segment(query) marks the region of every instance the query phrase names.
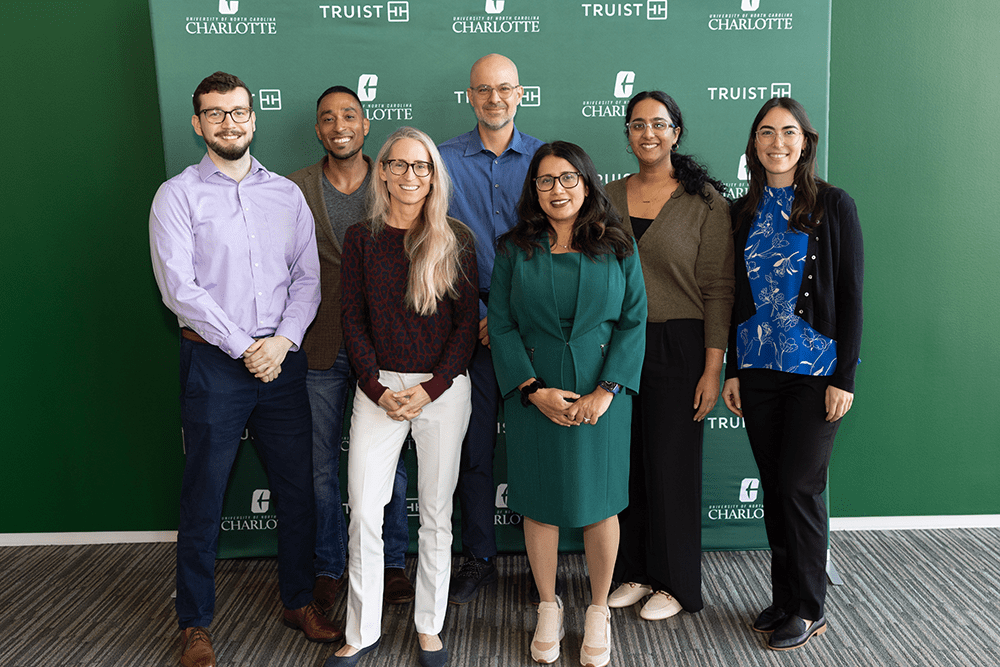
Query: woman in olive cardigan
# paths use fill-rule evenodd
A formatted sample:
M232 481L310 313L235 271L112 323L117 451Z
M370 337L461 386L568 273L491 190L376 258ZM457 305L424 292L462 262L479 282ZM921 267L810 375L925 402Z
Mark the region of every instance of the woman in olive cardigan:
M508 455L508 506L525 516L525 543L541 601L531 652L536 662L551 663L558 657L562 626L562 604L554 594L559 526L583 527L592 596L581 654L581 664L599 667L610 660L610 613L606 605L618 543L617 513L628 504L628 462L631 397L638 389L645 333L646 299L641 270L632 239L624 231L601 187L591 160L579 147L562 141L542 146L532 160L519 205L519 224L500 240L494 268L488 318L490 343L499 387L503 396Z

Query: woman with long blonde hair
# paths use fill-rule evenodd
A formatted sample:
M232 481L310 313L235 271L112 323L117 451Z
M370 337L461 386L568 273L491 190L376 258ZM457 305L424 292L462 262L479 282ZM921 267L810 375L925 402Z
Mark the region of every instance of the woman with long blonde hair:
M419 643L418 661L425 667L445 665L448 655L438 635L444 623L450 573L452 496L457 482L461 446L471 412L471 386L466 370L475 342L478 314L477 266L471 233L463 224L446 216L451 182L433 141L421 131L404 126L389 137L376 158L377 181L371 189L372 217L349 228L345 237L341 274L343 328L348 355L359 380L352 413L348 467L349 509L349 586L344 646L326 661L326 667L353 665L379 644L383 594L382 515L391 495L395 465L407 434L413 434L418 461L419 553L414 617Z

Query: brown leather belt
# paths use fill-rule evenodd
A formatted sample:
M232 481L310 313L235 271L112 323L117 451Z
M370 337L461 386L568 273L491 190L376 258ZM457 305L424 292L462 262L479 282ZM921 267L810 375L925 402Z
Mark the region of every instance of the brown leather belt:
M182 337L191 341L206 344L209 342L207 341L191 329L185 328L181 328L180 331Z

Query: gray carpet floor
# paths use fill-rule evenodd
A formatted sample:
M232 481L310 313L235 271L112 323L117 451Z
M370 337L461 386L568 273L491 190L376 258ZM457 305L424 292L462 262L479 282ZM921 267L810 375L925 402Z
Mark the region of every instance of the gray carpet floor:
M705 610L657 622L642 621L636 607L612 612L613 666L697 665L839 665L865 667L876 665L1000 666L997 607L1000 588L1000 528L833 533L833 559L846 584L829 589L827 606L828 632L800 649L787 652L767 651L762 637L748 628L755 614L768 603L768 552L716 552L703 554ZM179 665L179 645L172 600L174 544L0 547L0 667L92 666L143 667ZM217 562L217 611L212 629L220 667L319 667L335 647L311 643L281 624L274 559L240 559ZM451 652L453 667L503 667L532 664L528 650L536 609L527 602L527 561L523 555L499 556L500 580L467 606L450 606L442 637ZM560 578L565 582L566 634L557 665L577 665L588 593L582 554L560 555ZM382 647L359 663L364 667L416 665L416 641L410 604L385 608ZM343 593L332 616L343 619ZM416 562L410 558L407 569L412 577Z

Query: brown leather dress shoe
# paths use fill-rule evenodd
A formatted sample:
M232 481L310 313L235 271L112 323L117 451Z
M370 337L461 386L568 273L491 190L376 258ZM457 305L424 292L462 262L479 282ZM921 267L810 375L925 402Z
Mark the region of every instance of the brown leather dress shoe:
M402 568L385 568L384 601L387 604L404 604L413 601L415 597L415 589Z
M336 596L346 581L347 576L346 573L340 578L336 578L324 576L316 577L314 585L313 596L314 599L320 607L323 613L327 614L335 605Z
M323 643L335 642L343 637L343 630L334 623L328 620L319 605L314 601L304 607L294 610L284 609L283 614L283 620L286 626L295 629L300 629L308 640Z
M182 630L182 650L181 663L182 667L215 667L216 662L209 631L203 627L190 627Z

